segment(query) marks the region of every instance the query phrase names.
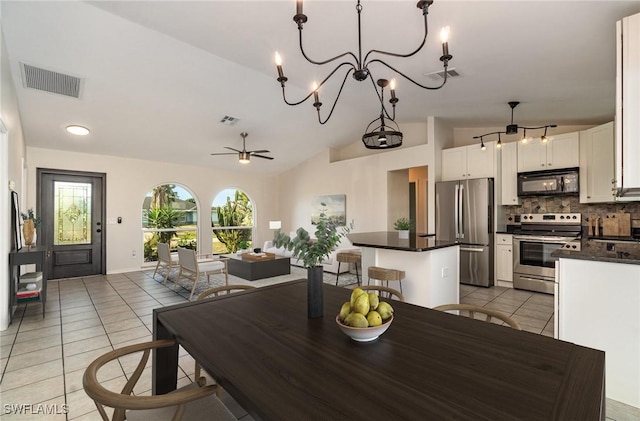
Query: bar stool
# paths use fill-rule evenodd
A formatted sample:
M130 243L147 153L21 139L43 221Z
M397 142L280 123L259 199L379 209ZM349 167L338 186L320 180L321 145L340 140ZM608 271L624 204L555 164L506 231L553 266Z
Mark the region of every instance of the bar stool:
M368 286L372 280L370 279L378 280L382 282L386 282L386 286L388 287L390 281L398 281L400 286L400 291L402 294L402 281L405 277L405 272L400 270L373 266L368 267Z
M361 253L356 251L346 251L344 252L338 252L336 255L336 259L338 263L338 267L336 277L336 287L338 284L338 280L340 273L340 266L342 262L349 264L354 262L355 267L357 280L357 284L360 285L360 282L358 270L358 264L361 263Z

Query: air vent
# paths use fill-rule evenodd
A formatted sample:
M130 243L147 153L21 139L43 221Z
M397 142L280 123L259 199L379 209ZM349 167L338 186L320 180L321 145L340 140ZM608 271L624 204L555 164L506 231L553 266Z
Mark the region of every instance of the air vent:
M437 72L427 73L423 75L429 77L432 79L437 80L439 80L444 79L444 71L439 71ZM447 78L451 78L460 76L460 73L454 68L452 68L447 70Z
M79 98L82 84L82 79L76 77L40 68L21 63L23 81L23 85L28 88L31 88L62 95Z
M222 123L228 125L233 125L240 119L233 117L229 116L225 116L219 121Z

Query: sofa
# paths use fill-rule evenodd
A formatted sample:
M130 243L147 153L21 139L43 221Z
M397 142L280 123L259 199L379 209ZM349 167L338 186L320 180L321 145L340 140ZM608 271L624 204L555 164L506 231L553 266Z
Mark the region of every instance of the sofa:
M337 273L339 265L336 258L337 253L347 251L360 251L360 248L353 246L349 240L345 237L343 237L338 245L322 263L324 272ZM292 256L292 252L282 247L278 248L273 245L273 241L265 241L262 251L265 252L274 253L274 254L291 258L291 265L302 267L305 267L302 261ZM342 264L340 267L340 273L344 273L350 270L349 264ZM293 232L289 234L291 238L297 235Z

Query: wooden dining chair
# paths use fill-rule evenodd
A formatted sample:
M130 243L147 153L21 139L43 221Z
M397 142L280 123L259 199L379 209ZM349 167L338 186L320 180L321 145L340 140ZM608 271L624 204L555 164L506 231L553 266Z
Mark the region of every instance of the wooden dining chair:
M211 297L216 297L224 293L228 294L233 292L251 289L255 289L256 287L249 285L241 285L228 285L217 287L211 288L204 291L198 295L197 300L200 300ZM196 360L195 365L194 378L196 382L204 383L207 380L201 377L201 369L200 365Z
M164 284L168 278L170 274L174 269L178 268L178 256L170 254L170 248L168 243L159 242L157 245L158 257L157 264L153 276L154 278L159 269L163 269L165 272L163 279Z
M447 304L432 308L435 310L444 311L452 311L456 310L460 311L460 315L465 315L461 312L466 312L469 318L475 318L476 313L484 315L487 322L491 322L492 318L498 319L509 325L512 329L522 330L518 322L505 314L499 311L484 307L467 304Z
M105 407L114 408L112 421L160 420L201 420L205 419L224 420L237 420L234 416L215 394L220 388L216 385L201 386L195 382L164 395L146 396L133 395L133 390L145 368L152 350L159 348L174 346L175 340L158 340L128 346L107 352L90 363L83 375L83 387L87 395L94 400L99 413L104 421L110 420ZM131 354L142 353L139 363L121 391L117 392L107 389L101 385L98 379L100 369L108 363Z
M359 287L365 291L377 291L379 296L382 297L393 299L400 301L404 301L404 297L402 293L392 288L380 285L364 285Z
M182 277L186 278L192 281L193 285L189 299L191 300L195 291L197 283L202 275L206 275L208 284L210 281L210 276L214 274L224 274L225 280L225 285L228 285L228 278L227 259L210 256L206 258L198 259L195 250L178 247L179 265L179 273L175 280L174 288L178 287L178 280Z

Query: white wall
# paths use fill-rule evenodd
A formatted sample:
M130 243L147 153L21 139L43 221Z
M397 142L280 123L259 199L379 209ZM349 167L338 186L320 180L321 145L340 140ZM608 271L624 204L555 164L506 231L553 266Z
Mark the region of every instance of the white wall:
M214 168L179 165L108 156L84 154L62 151L27 147L27 156L29 164L28 206L35 208L36 198L36 168L49 168L106 173L106 210L105 224L107 243L106 251L107 259L106 265L107 273L114 273L139 270L143 262L143 250L141 224L141 213L144 196L156 186L169 183L182 185L194 194L198 208L198 228L199 250L203 253L211 252L210 208L215 195L225 188L237 188L246 192L254 203L254 217L256 221L256 228L254 232L254 244L260 248L264 241L272 238L272 233L268 228L268 221L279 218L279 199L275 176L257 176L238 171L219 171ZM123 224L106 224L107 218L123 217Z
M5 126L7 131L6 137L4 137L0 146L0 152L2 159L0 182L2 189L2 201L0 201L0 226L5 227L0 238L0 256L8 256L10 249L11 235L9 227L11 227L10 218L10 194L7 186L10 181L15 182L15 190L20 194L23 188L22 183L22 164L25 153L25 147L16 94L11 74L8 70L9 65L2 27L0 26L0 81L0 119ZM8 259L3 257L0 261L0 330L6 329L9 322L9 292ZM25 197L20 197L21 201L25 204ZM0 16L2 6L0 1Z

